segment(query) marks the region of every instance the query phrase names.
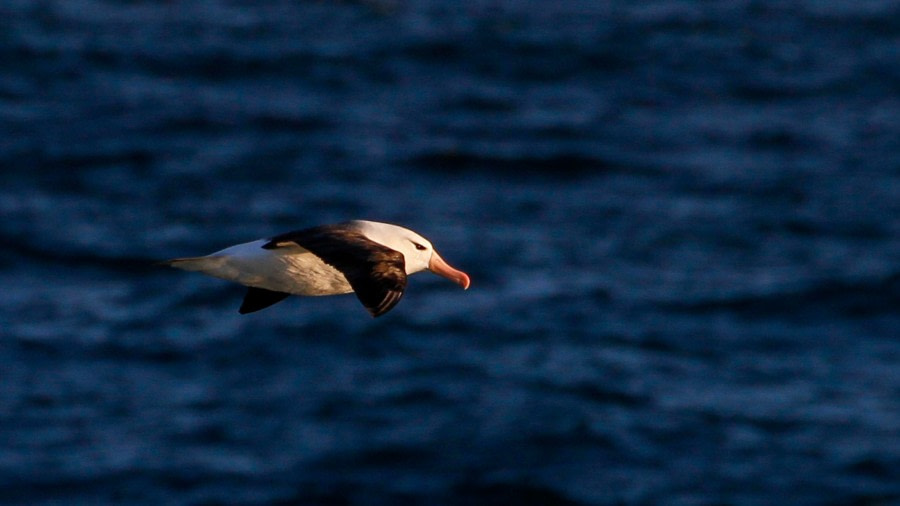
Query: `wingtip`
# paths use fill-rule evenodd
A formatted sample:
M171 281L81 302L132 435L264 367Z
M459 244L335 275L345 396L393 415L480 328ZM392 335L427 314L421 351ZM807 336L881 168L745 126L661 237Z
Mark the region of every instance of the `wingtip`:
M395 307L399 302L403 294L403 291L390 291L385 297L377 306L370 306L364 305L365 308L374 319L386 313Z

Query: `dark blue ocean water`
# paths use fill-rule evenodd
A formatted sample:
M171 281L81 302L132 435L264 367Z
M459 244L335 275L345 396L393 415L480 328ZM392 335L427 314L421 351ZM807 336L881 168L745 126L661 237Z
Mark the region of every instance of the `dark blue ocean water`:
M4 0L0 10L0 504L423 504L898 505L900 492L900 1L726 1L206 1ZM430 274L415 275L402 302L383 318L371 319L353 296L293 299L250 316L237 314L243 288L218 280L152 265L156 259L202 254L287 230L356 218L401 223L432 239L444 258L473 277L469 292Z

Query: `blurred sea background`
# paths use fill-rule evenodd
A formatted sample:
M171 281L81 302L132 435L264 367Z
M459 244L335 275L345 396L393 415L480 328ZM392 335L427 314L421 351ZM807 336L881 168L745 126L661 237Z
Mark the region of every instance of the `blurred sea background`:
M598 1L202 1L3 0L0 14L0 504L621 505L900 505L900 3L894 0ZM279 232L357 218L400 223L430 238L447 261L472 275L469 292L430 274L415 275L400 305L382 318L370 319L355 297L295 298L250 316L237 314L244 289L220 280L152 265L158 259L202 254Z

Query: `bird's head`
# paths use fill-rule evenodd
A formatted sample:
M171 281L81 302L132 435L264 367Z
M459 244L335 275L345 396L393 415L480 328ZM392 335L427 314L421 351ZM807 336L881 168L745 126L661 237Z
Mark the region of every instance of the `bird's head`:
M427 269L458 284L466 290L470 285L470 279L467 274L450 266L435 250L431 242L415 232L400 226L384 223L358 220L354 222L362 233L369 239L400 252L404 255L406 274L413 274Z

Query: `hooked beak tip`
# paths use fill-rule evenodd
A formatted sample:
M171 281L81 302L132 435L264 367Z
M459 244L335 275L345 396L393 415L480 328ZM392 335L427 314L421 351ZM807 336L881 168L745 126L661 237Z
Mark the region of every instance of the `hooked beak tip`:
M435 252L434 252L428 266L429 270L436 274L446 278L460 285L466 291L469 287L471 282L469 276L465 273L452 267L448 264Z

